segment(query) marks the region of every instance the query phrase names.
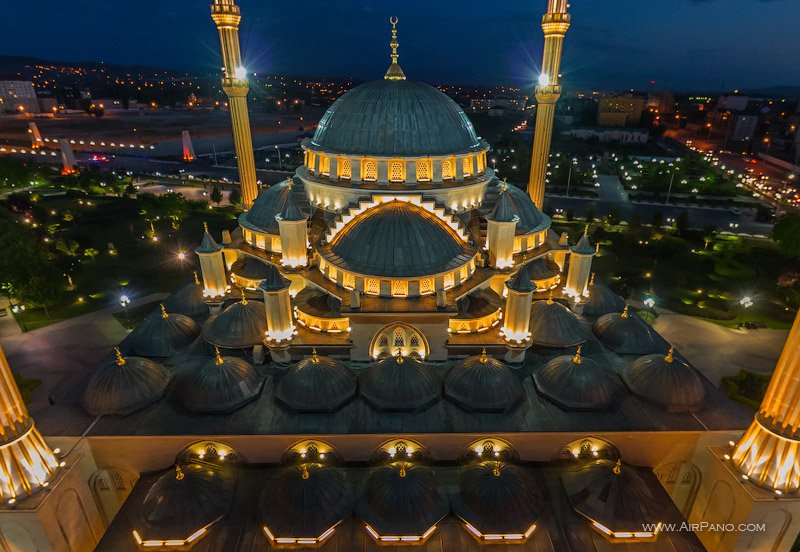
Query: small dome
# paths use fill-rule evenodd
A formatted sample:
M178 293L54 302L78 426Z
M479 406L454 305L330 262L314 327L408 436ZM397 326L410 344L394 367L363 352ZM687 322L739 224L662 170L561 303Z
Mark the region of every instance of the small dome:
M466 410L477 412L504 412L517 404L521 399L523 392L522 384L513 372L502 362L494 358L487 356L485 351L479 356L472 356L455 364L445 377L444 388L444 396Z
M315 351L310 358L304 359L290 369L280 381L275 392L276 398L294 411L301 412L332 412L339 409L356 395L357 379L355 374L343 364L329 357L318 356Z
M290 179L274 185L259 193L251 208L245 213L239 216L239 223L242 227L275 235L279 234L279 227L275 217L282 212L290 193L295 204L299 206L307 214L312 210L307 198L304 185L301 179L292 177L290 188L289 183Z
M458 495L454 500L453 509L455 514L483 534L525 534L540 516L542 499L535 481L531 475L521 467L500 462L486 461L467 467L461 474Z
M573 313L561 303L549 299L545 301L536 301L532 304L531 329L531 340L538 345L557 348L574 347L584 342L588 339L590 332L587 322Z
M601 411L610 407L622 386L616 374L604 368L591 359L580 356L580 349L578 354L561 356L552 359L543 367L534 371L533 378L537 388L542 394L565 411Z
M449 501L446 494L439 489L436 478L432 470L405 462L399 462L377 468L371 473L364 486L363 495L357 504L357 515L381 536L421 536L449 513Z
M557 264L553 261L544 257L541 257L527 263L526 268L530 279L537 282L550 280L560 275L561 272Z
M227 514L235 486L235 478L229 469L194 463L179 466L161 476L152 486L144 499L143 510L145 521L152 528L142 536L152 539L160 537L169 539L186 538L197 530L208 526Z
M427 407L439 398L441 385L434 371L422 362L412 357L403 357L398 354L373 363L362 372L359 377L360 393L366 401L379 410L405 412L416 411Z
M450 154L473 151L481 147L481 143L469 119L460 107L446 95L430 85L406 80L389 80L383 79L361 85L350 90L333 103L320 120L310 143L313 148L332 153L384 156L409 156Z
M625 306L625 301L603 283L594 280L594 277L590 282L588 289L589 296L587 300L583 305L583 314L589 316L594 316L598 317L610 313L618 313L622 312Z
M620 354L635 354L642 355L666 352L666 347L662 344L657 335L636 313L629 312L627 305L622 313L610 313L599 318L594 324L592 329L601 342L610 349Z
M702 408L705 398L705 390L701 379L690 366L682 360L675 358L672 349L665 357L662 353L640 357L622 370L622 377L628 387L634 394L661 405L671 412L696 411Z
M184 285L171 293L164 301L164 305L168 313L180 314L194 318L203 318L209 315L209 308L203 299L203 290L199 280L195 280Z
M172 377L169 371L153 361L139 357L124 358L118 348L116 361L105 363L93 374L84 392L83 404L86 411L95 416L112 414L126 415L141 409L162 397Z
M231 265L230 272L236 276L248 280L260 282L270 275L270 271L268 265L257 259L248 255L243 256Z
M152 316L147 318L129 334L121 346L125 350L134 355L146 357L163 358L170 357L193 342L200 333L200 326L191 318L181 314L169 314L162 304L160 316Z
M275 538L317 538L352 513L352 494L341 471L325 465L313 463L282 468L266 485L259 499L258 508L261 522Z
M482 288L471 293L457 300L456 305L459 313L453 318L457 319L469 319L482 318L498 311L503 305L503 300L495 291L490 288Z
M210 318L203 327L203 338L210 343L219 347L233 349L247 348L263 343L267 326L264 304L258 301L249 301L243 298L243 300L230 305L217 315Z
M503 210L512 214L518 218L515 230L516 235L527 234L543 230L550 227L552 221L536 207L527 192L511 184L501 183L496 179L487 189L480 210L485 216L489 216L494 210L501 193L505 186L504 203Z
M455 269L468 263L476 251L461 240L455 232L436 216L417 206L402 201L392 201L370 209L354 218L334 237L329 246L320 247L320 254L335 266L347 271L369 276L396 277L413 277L433 275Z
M576 470L569 470L562 474L561 480L573 509L591 522L596 522L611 532L630 532L641 531L643 526L663 521L661 511L656 510L657 501L646 483L632 466L623 466L621 462L615 463L609 460L596 460Z
M235 357L221 357L217 348L215 358L196 361L182 371L176 382L174 395L188 411L199 413L221 414L232 412L257 397L263 384L263 380L249 363L243 359Z

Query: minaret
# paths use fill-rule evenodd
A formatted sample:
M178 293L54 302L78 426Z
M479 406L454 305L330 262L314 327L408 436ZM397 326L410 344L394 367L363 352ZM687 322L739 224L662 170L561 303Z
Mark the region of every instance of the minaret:
M275 217L278 223L281 242L281 265L293 268L307 266L308 262L307 254L308 242L308 216L301 210L292 190L292 182L290 178L285 205Z
M519 218L511 207L511 201L504 182L501 186L501 191L494 210L487 218L487 245L490 263L494 268L501 269L511 268L514 264L513 255L515 232Z
M226 294L229 287L226 278L225 266L223 254L223 247L217 243L209 233L207 224L204 222L204 233L202 241L199 247L195 250L199 258L204 288L203 294L206 299L213 300L222 300Z
M771 379L764 398L752 424L734 449L732 460L744 478L778 493L786 493L800 490L800 313L798 313Z
M233 130L234 142L238 163L239 179L241 184L243 206L246 211L251 207L258 193L258 187L256 178L253 148L246 97L249 89L246 70L242 64L238 33L238 29L241 19L240 10L233 0L215 0L211 7L212 18L218 29L222 50L224 76L222 80L223 89L228 97Z
M546 174L552 139L555 108L561 93L559 78L563 41L570 24L570 17L568 0L548 0L548 12L543 16L542 27L545 39L542 69L536 89L536 96L538 104L528 192L534 203L539 209L543 209Z
M584 234L575 246L571 249L568 273L564 290L567 295L577 298L587 295L588 284L591 276L591 269L593 258L597 252L597 248L591 246L588 236L588 226L587 224Z
M59 464L53 452L48 446L35 426L26 408L3 351L0 347L0 451L0 497L4 503L12 504L48 486Z

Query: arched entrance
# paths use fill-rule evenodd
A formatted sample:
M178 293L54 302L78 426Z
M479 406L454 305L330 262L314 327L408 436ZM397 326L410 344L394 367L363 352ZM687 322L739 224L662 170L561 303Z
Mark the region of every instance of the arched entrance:
M370 356L375 359L395 354L399 349L403 356L414 356L421 359L425 359L431 350L423 333L413 326L405 323L394 323L384 327L375 334L370 346Z

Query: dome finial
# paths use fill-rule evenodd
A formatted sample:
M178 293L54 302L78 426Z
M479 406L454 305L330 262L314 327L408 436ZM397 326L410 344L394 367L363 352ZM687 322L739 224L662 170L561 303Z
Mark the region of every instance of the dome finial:
M123 356L119 347L114 347L114 348L116 356L116 365L121 366L125 365L126 361Z
M592 272L590 277L589 286L594 286L595 280L595 274L596 273Z
M498 477L501 475L500 466L501 468L501 463L499 462L495 462L493 469L493 476Z
M203 222L204 232L208 233L208 223L205 221Z
M180 465L176 464L175 467L175 476L176 480L180 481L184 479L185 475L180 466Z
M573 359L573 363L576 364L582 364L582 356L581 358L582 352L582 345L579 345L576 351L576 353Z
M620 457L619 459L617 459L616 463L612 470L615 475L619 475L621 473L622 461Z
M301 476L303 480L305 480L309 479L310 475L307 465L305 463L301 465Z
M622 317L620 318L627 319L629 316L629 306L626 304L623 311L620 316Z
M402 349L398 347L397 351L395 355L396 363L398 364L402 364L403 362L403 358Z
M668 363L672 363L674 359L674 346L670 346L670 348L664 360Z
M554 291L550 290L548 296L547 303L548 305L552 305L554 303L553 296L553 292Z
M588 224L585 225L584 236L588 236L588 233L590 225Z
M218 346L214 346L215 356L215 365L219 366L223 364L224 363L224 359L222 357Z
M392 52L391 56L392 62L384 77L385 80L406 80L406 77L397 62L399 57L397 50L399 45L397 41L397 31L396 26L398 22L398 18L393 16L389 20L392 26L392 40L389 46L392 48Z
M317 364L319 363L319 359L316 348L315 346L312 350L311 361L312 364Z
M169 318L169 314L167 312L164 304L162 302L160 305L161 311L161 315L162 319L166 319Z
M194 280L196 285L201 285L201 283L197 271L194 271Z
M401 462L400 464L400 468L399 475L401 478L405 478L407 474L405 462Z
M482 350L479 360L481 364L487 364L488 362L488 358L487 351L486 347L483 347Z
M246 298L244 289L240 289L241 295L241 302L243 305L247 305L248 303L247 299Z

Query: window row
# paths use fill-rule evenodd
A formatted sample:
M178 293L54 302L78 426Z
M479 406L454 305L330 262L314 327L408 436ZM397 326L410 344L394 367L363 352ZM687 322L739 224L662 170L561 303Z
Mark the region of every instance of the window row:
M434 160L429 158L412 160L398 159L380 160L372 158L353 159L343 156L332 156L309 150L305 150L305 164L310 173L342 180L355 180L369 182L381 181L396 182L427 182L435 180L453 180L482 174L486 168L486 152L457 157L453 156ZM379 174L385 163L386 176Z

